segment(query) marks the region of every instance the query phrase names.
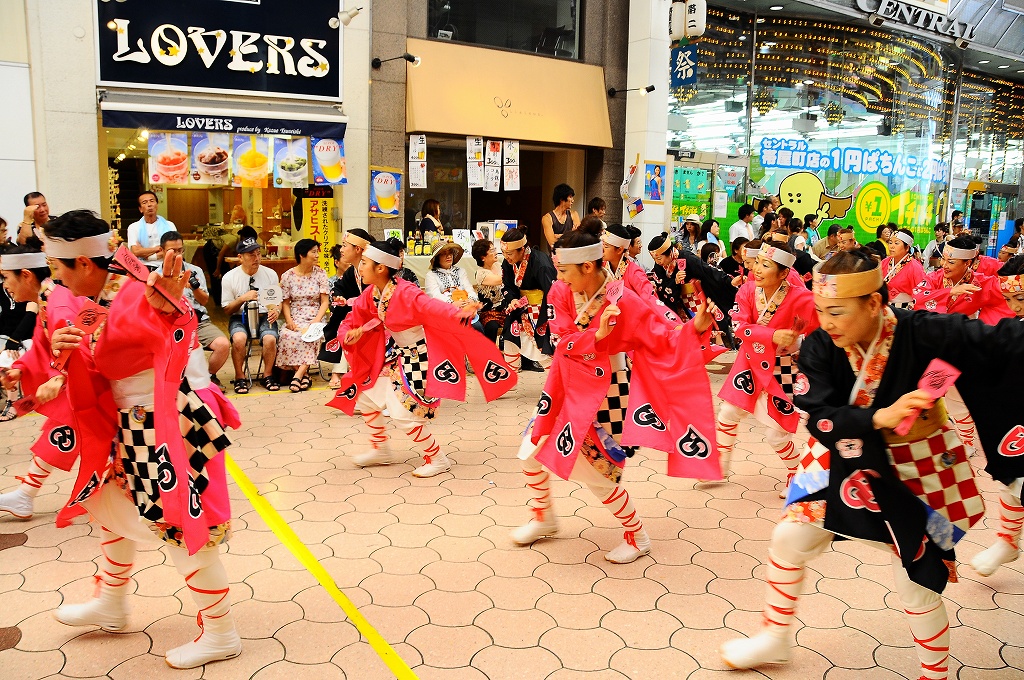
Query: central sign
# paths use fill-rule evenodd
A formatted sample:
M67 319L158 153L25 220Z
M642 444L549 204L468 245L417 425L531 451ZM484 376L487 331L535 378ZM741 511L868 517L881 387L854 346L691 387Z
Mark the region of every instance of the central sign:
M341 29L330 29L329 20L338 14L338 0L307 0L298 7L284 0L240 1L182 0L123 0L122 2L96 2L98 84L154 89L186 90L341 101L342 95Z
M972 40L975 36L976 26L970 23L961 21L953 17L947 17L943 10L931 11L923 7L898 0L856 0L857 7L865 12L878 15L886 19L956 39ZM923 2L919 4L928 4Z

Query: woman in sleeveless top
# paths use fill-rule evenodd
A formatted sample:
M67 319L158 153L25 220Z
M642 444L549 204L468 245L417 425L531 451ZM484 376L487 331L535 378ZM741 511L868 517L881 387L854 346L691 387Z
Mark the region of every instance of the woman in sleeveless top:
M580 217L572 208L575 194L574 190L568 184L559 184L554 189L552 199L554 209L542 217L541 223L545 238L541 248L547 252L551 252L555 242L561 235L580 224Z

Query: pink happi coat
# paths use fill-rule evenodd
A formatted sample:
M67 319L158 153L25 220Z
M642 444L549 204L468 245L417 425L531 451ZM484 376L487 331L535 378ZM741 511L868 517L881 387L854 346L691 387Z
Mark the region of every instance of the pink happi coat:
M772 340L775 330L801 328L801 335L807 335L819 326L812 293L801 284L791 284L781 304L767 325L760 325L756 302L757 288L753 281L748 281L737 291L736 306L732 318L736 328L736 336L741 342L734 365L718 396L722 399L752 414L761 393L767 393L767 411L770 418L788 432L795 432L799 422L798 412L774 376L775 358L779 349Z
M885 282L888 288L890 301L902 294L913 296L913 289L925 276L924 268L916 258L908 255L907 260L897 272ZM881 261L881 271L884 278L888 276L891 269L897 264L892 257L887 257Z
M342 378L340 388L328 405L338 408L349 415L353 414L359 393L373 385L379 377L384 364L386 331L406 331L419 325L423 327L427 345L429 369L427 379L426 392L429 397L465 401L466 390L465 359L468 358L487 401L495 400L517 385L518 375L508 365L495 345L482 334L458 318L459 310L455 306L429 297L417 286L403 279L397 279L382 324L365 332L357 343L343 346L351 369ZM343 341L348 331L361 327L370 320L379 318L373 286L367 286L352 304L352 308L339 329L338 336Z
M980 255L978 264L975 272L989 276L996 276L1004 263L995 258L985 255Z
M710 342L709 331L699 337L692 324L680 326L665 319L631 290L625 289L617 305L621 312L611 333L598 343L596 334L606 302L596 311L588 328L581 332L575 323L578 313L570 287L559 280L549 289L548 300L557 310L551 331L560 337L530 439L535 445L546 435L536 459L563 479L568 479L587 434L600 447L592 425L611 384L610 354L633 352L628 405L622 437L622 445L651 447L668 453L669 476L711 479L722 479L715 437L715 421L710 385L702 350Z
M1014 314L1007 305L1001 291L998 277L975 273L969 283L981 287L980 291L952 297L950 288L944 287L944 271L939 269L924 276L918 286L914 288L914 309L932 311L938 313L960 313L970 317L977 313L980 320L986 323L995 324L1004 318L1013 318Z
M83 488L98 489L118 425L114 413L115 409L108 382L97 373L88 344L84 343L74 351L65 367L67 378L65 385L53 400L34 408L45 417L40 437L30 449L45 463L69 472L79 458L86 462L80 466L73 493L56 518L57 527L69 526L72 518L85 512L76 499ZM37 317L32 347L14 363L14 368L22 371L21 385L25 395L34 395L39 386L60 374L51 365L53 358L50 342L50 332L74 321L86 298L74 297L68 289L56 284L49 293L42 311ZM93 480L91 472L98 468L101 472Z
M96 368L108 380L125 379L149 369L154 369L154 418L157 450L165 446L175 473L176 485L170 490L160 489L164 522L182 529L184 542L191 555L206 545L209 539L209 529L230 520L226 481L214 474L215 468L209 466L209 484L200 496L198 505L192 502L192 473L182 435L177 397L184 375L190 350L196 343L197 317L189 304L185 314L164 314L157 311L145 300L146 285L125 277L111 305L108 318L94 349Z

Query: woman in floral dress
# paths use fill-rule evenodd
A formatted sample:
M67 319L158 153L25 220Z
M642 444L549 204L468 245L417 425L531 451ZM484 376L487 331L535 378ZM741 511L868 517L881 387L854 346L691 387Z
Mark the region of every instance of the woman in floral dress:
M311 383L308 373L308 366L317 361L317 341L308 342L302 339L313 323L322 323L328 308L328 278L324 270L316 265L319 255L319 245L311 239L300 239L294 249L297 265L285 272L281 279L282 295L282 316L286 326L280 330L277 360L278 366L285 370L294 370L295 374L290 386L291 393L308 389Z

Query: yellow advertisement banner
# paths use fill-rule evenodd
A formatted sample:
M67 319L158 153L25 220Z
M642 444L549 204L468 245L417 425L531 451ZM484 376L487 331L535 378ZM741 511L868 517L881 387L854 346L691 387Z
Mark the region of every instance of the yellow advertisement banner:
M333 217L335 202L334 197L321 197L317 198L301 198L301 203L303 215L302 226L302 237L316 240L319 245L319 266L330 276L335 275L334 264L329 252L337 242L336 226Z

